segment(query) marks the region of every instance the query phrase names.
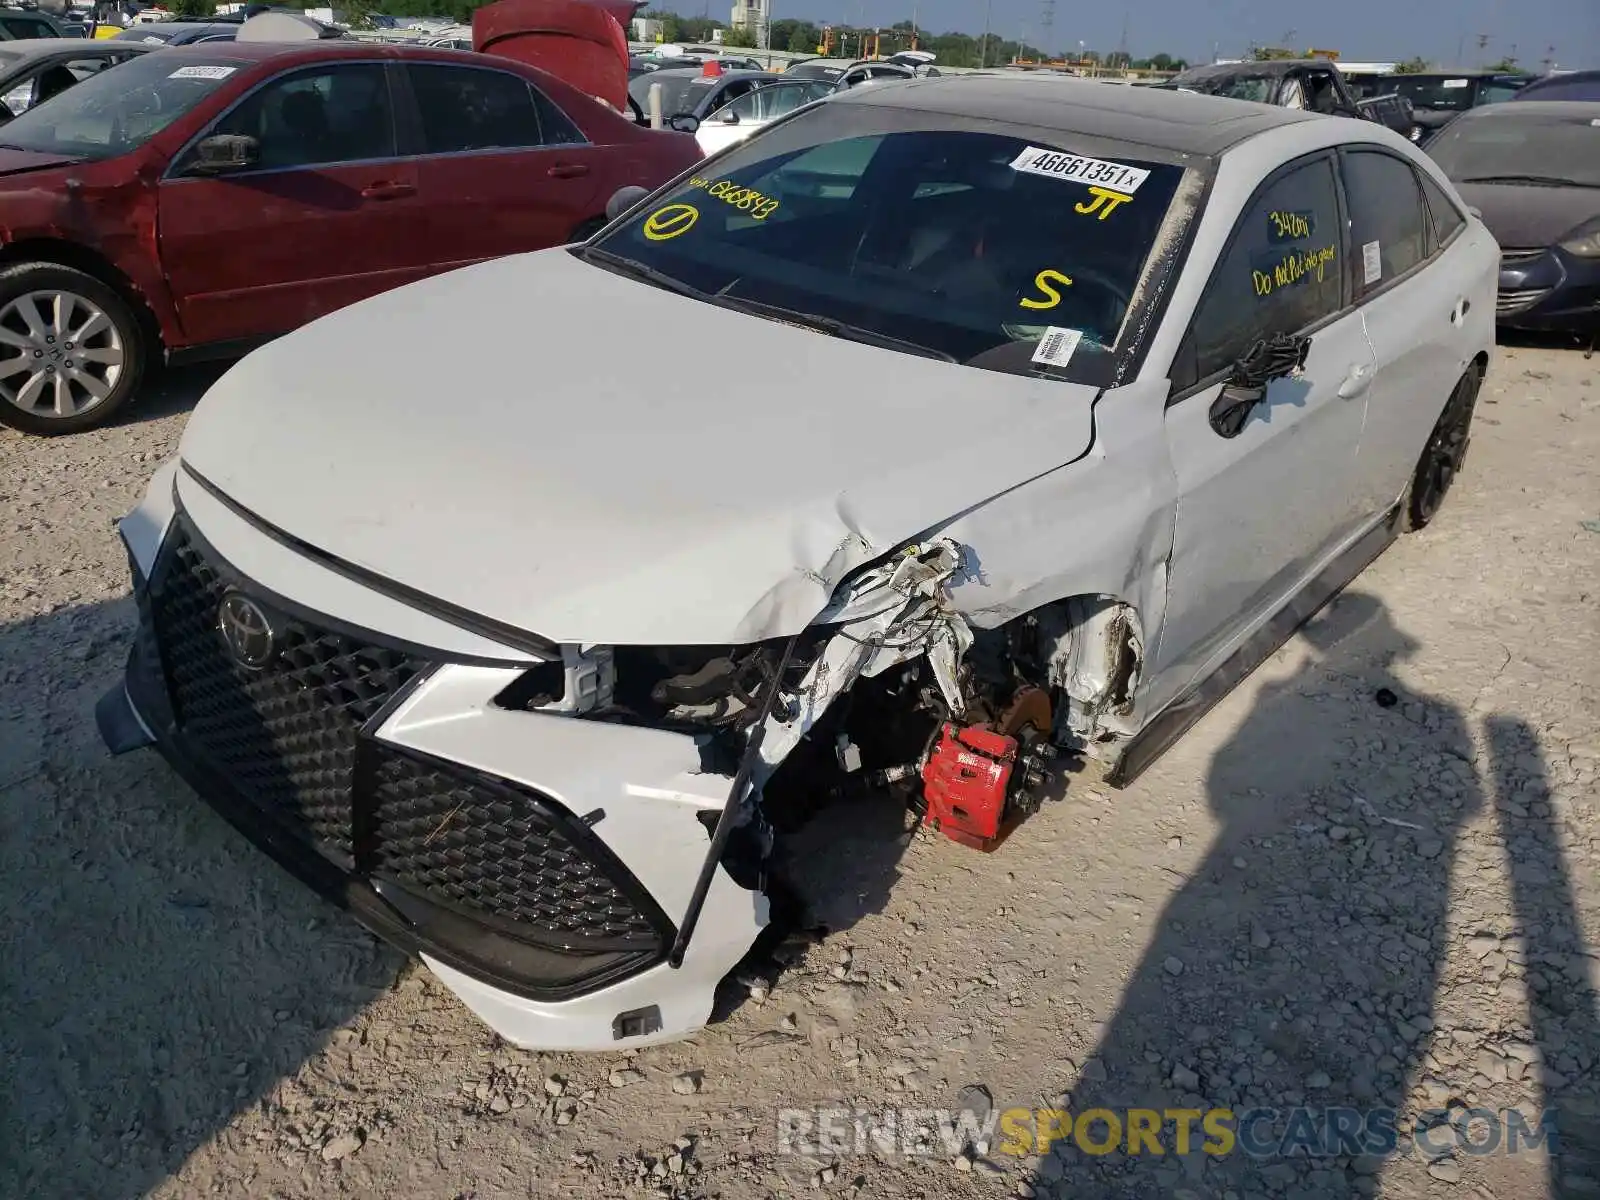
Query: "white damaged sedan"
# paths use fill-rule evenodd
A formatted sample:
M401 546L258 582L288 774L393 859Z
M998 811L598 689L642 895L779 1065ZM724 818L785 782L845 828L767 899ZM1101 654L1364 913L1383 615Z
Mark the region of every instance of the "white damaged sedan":
M125 677L96 710L113 752L153 745L214 805L284 865L425 963L499 1034L524 1047L598 1049L684 1037L709 1019L714 992L767 925L774 847L797 822L872 790L899 789L930 825L971 846L992 847L1036 808L1064 754L1103 758L1114 783L1130 779L1401 531L1430 521L1461 464L1493 334L1498 247L1429 160L1381 126L1220 99L1051 78L970 75L867 88L800 111L636 204L589 243L490 262L399 289L320 320L247 357L210 389L141 505L122 522L141 620ZM716 369L641 377L631 362L716 345Z

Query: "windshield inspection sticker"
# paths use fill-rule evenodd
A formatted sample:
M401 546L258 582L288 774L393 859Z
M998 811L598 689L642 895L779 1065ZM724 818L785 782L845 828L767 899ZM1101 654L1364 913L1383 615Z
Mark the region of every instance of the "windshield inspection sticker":
M1469 81L1465 79L1450 79L1443 81L1441 86L1445 89L1465 89L1468 85Z
M169 74L168 78L177 79L205 79L218 80L223 79L232 74L237 68L228 66L204 65L191 65L179 68Z
M1369 285L1379 280L1382 272L1381 246L1379 241L1375 240L1362 245L1363 283Z
M1100 185L1128 195L1134 193L1150 174L1148 170L1030 145L1010 163L1012 169L1071 182Z
M1081 330L1056 327L1047 327L1032 356L1031 362L1057 368L1065 368L1070 361L1083 336Z
M698 220L699 210L692 205L679 203L665 206L650 214L643 223L642 230L645 239L658 242L672 239L689 231Z

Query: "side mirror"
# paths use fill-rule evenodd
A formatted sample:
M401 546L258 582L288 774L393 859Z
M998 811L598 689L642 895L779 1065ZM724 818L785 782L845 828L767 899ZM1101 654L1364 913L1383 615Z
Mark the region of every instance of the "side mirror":
M190 170L196 174L219 174L255 166L259 160L260 145L258 139L245 135L220 134L207 137L197 144Z
M700 124L699 119L690 113L679 113L667 119L667 126L678 133L693 134L698 131Z
M641 186L631 185L618 189L611 197L606 205L605 214L608 222L613 221L649 195L649 190Z
M1311 344L1310 337L1280 334L1258 341L1236 362L1228 382L1212 405L1208 415L1211 426L1218 435L1227 438L1235 437L1242 431L1252 413L1265 397L1269 383L1276 379L1289 377L1302 368Z

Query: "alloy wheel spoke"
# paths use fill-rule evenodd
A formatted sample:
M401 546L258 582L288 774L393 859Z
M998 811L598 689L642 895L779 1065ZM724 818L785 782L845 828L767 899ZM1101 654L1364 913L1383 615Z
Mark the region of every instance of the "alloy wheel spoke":
M16 399L17 405L25 410L32 410L43 392L49 377L43 370L35 372L19 390Z
M64 417L72 415L76 408L72 393L71 383L65 373L58 373L54 378L54 398L55 416Z
M97 401L103 400L110 394L111 388L103 381L89 373L74 369L64 374L80 386Z
M71 332L70 339L79 344L101 333L112 331L111 323L104 313L97 309L90 309L91 314L81 327Z
M121 366L124 361L124 352L120 346L107 346L75 349L72 353L74 360L110 366Z

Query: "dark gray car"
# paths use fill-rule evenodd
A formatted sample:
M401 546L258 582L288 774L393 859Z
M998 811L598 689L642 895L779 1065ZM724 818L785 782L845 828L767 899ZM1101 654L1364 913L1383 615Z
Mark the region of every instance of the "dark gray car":
M130 41L156 46L172 46L206 42L235 40L241 23L221 21L201 22L175 22L144 23L125 29L109 40L121 42Z
M628 82L630 99L646 114L649 110L649 92L652 85L661 84L662 114L668 117L685 114L701 119L713 111L755 89L783 78L776 72L743 70L725 71L718 75L705 75L702 68L665 68L634 77Z

